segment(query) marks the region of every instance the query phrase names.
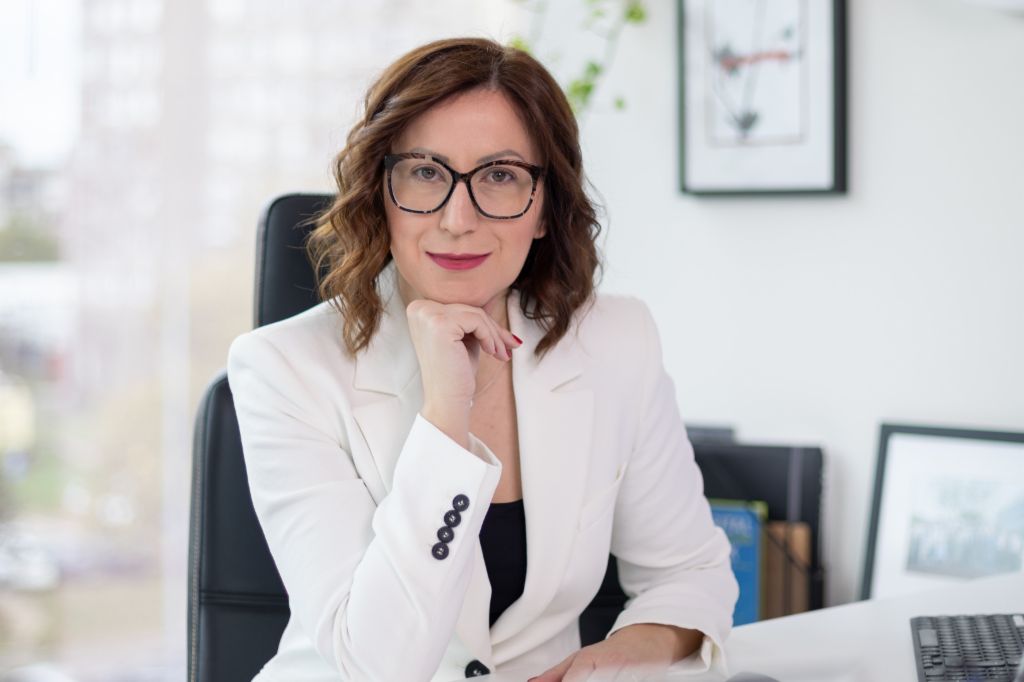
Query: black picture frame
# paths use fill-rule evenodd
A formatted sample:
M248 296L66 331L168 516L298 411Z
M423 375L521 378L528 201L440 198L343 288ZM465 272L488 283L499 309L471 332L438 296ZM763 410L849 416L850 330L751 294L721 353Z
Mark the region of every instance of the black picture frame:
M968 477L973 471L977 479L998 482L1004 497L1008 485L1024 521L1024 474L1024 434L1020 432L884 423L880 427L877 458L861 588L861 599L891 596L892 592L878 594L879 572L897 569L893 549L879 547L880 528L907 521L906 508L893 513L894 500L906 504L899 496L913 495L918 499L931 496L928 487L942 476L955 476L959 468ZM956 565L947 551L943 552L948 558L922 565L920 551L916 550L915 524L938 530L942 539L943 524L933 519L915 518L911 515L905 543L908 556L899 568L905 573L887 581L890 590L907 586L907 575L931 585L957 581L982 575L969 575L962 569L950 572L949 568ZM1000 504L997 497L976 495L972 504L994 506ZM902 532L888 532L881 544L892 547L892 538L901 538ZM952 483L963 491L973 481L962 478ZM908 478L914 478L913 491L901 486ZM911 501L909 511L921 510L924 505ZM1024 547L1024 524L1017 534ZM898 477L897 481L887 481L887 472ZM923 474L920 479L914 479L915 467ZM971 462L963 458L967 454L973 455ZM971 561L978 560L976 555L971 555Z
M714 3L717 13L728 7L719 0L677 0L679 125L679 185L682 192L699 196L755 196L841 195L847 193L847 109L846 0L833 0L827 3L816 0L791 0L801 13L798 32L801 36L793 49L753 51L746 55L731 49L728 43L719 44L714 51L707 48L707 39L716 35L709 27L711 13L704 11ZM768 120L789 121L789 125L778 125L771 135L766 130L760 143L730 139L729 126L750 130L743 121L757 120L759 112L753 108L732 111L729 116L715 115L713 100L724 101L724 96L712 97L708 85L711 79L707 65L714 62L721 66L728 57L732 69L722 66L727 73L748 64L751 71L759 65L758 58L773 59L777 61L791 60L801 72L786 82L800 80L800 96L779 97L780 111L788 106L789 116L776 116ZM831 44L825 66L806 66L821 49L807 50L807 44L820 48L822 43ZM826 85L828 101L812 107L808 102L818 102ZM779 168L800 169L794 176L779 172ZM828 22L817 15L830 7ZM830 33L818 36L826 23ZM831 127L831 135L817 131ZM704 95L699 98L692 95L697 91ZM815 40L807 43L808 34ZM743 92L754 89L743 86Z

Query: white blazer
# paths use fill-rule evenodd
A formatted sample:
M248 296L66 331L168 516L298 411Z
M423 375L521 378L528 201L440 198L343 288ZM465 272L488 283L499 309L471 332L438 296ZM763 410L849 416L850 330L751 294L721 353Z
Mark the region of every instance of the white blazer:
M517 291L508 300L509 327L525 343L513 352L512 371L518 425L527 543L527 572L523 594L489 627L490 585L477 535L502 471L499 459L473 434L467 451L418 414L423 402L420 375L392 262L379 277L386 312L371 345L353 359L343 349L340 317L328 303L238 336L229 349L228 368L255 510L290 598L291 616L275 656L254 679L259 682L462 680L474 660L493 672L511 669L537 675L580 648L578 617L600 587L610 550L618 559L619 577L630 600L612 630L647 621L697 629L706 634L702 648L672 669L725 670L722 645L730 630L739 589L730 567L730 546L723 532L713 525L700 473L677 408L673 384L663 367L657 330L646 305L631 297L601 295L579 324L540 361L532 354L544 330L521 315ZM469 499L444 559L434 557L437 533L458 494Z

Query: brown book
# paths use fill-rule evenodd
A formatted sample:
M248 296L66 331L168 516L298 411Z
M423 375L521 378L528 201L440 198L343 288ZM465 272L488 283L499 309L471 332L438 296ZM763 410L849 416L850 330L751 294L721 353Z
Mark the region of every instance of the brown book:
M761 620L808 611L811 582L810 578L811 532L808 524L801 522L770 521L764 525L764 544L761 595Z

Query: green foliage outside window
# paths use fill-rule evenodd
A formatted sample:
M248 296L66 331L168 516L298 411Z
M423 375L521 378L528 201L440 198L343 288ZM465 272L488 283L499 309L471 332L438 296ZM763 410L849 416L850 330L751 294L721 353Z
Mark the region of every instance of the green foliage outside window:
M59 259L59 252L56 238L52 236L37 222L26 217L14 214L5 225L0 225L0 262L26 262L55 261Z

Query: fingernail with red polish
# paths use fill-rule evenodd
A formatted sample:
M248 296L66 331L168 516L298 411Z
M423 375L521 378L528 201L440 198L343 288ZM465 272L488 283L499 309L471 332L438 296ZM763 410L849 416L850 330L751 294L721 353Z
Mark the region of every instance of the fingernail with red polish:
M515 338L517 342L518 341L521 346L523 342L518 336L517 336L514 334L512 334L513 338Z

